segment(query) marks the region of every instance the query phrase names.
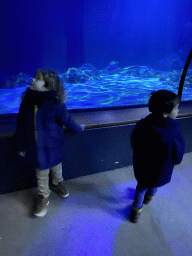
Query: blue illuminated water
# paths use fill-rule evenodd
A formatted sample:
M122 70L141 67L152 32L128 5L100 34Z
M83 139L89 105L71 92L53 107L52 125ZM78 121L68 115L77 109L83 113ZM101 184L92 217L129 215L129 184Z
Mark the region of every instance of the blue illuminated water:
M66 105L68 109L77 109L100 108L108 107L125 106L132 106L136 105L147 104L149 99L149 95L152 91L162 89L166 89L174 92L177 94L178 91L179 81L177 83L177 87L159 80L159 78L142 78L125 75L104 75L106 76L101 76L102 80L91 80L84 83L73 84L65 83L65 87L67 92L67 96ZM0 89L0 93L1 97L0 102L0 114L14 113L18 113L20 104L21 103L20 96L22 92L26 90L27 86L14 89ZM192 100L192 88L188 86L189 87L184 87L182 98L183 101Z

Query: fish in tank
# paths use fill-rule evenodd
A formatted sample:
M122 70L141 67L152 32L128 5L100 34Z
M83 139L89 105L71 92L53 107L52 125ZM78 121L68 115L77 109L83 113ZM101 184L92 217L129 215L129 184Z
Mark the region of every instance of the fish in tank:
M4 22L4 38L1 49L0 92L0 114L18 113L21 100L20 96L30 84L36 69L45 68L56 71L62 80L67 92L66 105L68 109L90 109L133 106L147 104L150 92L161 89L166 89L177 93L184 65L192 45L192 8L188 0L181 2L177 0L174 4L170 1L163 3L151 0L147 2L140 1L136 2L132 0L128 1L119 0L95 1L91 3L84 0L80 1L63 2L51 0L49 4L45 6L40 4L37 9L35 3L29 3L21 0L16 3L12 1L11 8L8 3L4 3L1 9L1 18ZM185 80L182 97L182 101L192 100L192 64L190 64Z

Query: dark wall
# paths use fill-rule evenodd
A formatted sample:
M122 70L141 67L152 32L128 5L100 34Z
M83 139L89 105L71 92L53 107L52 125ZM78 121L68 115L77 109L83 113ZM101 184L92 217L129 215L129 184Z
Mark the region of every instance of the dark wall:
M82 176L124 167L132 165L132 149L130 143L130 137L134 127L134 125L126 124L128 125L123 125L101 128L90 129L86 130L82 133L67 139L66 144L66 156L63 162L63 175L64 179L70 179ZM36 186L36 182L34 169L26 163L23 158L18 157L15 147L14 136L10 135L0 137L0 193L7 193L19 190L26 189ZM176 120L180 123L180 128L186 144L185 153L192 152L192 117L182 118Z

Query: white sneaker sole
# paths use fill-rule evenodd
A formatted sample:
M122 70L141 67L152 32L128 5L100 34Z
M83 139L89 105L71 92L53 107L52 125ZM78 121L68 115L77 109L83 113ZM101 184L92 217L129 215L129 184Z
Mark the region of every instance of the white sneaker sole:
M44 217L46 215L47 211L47 209L43 209L40 213L34 213L35 216L40 217ZM46 205L46 206L49 205L49 200Z
M67 199L65 198L69 197L69 191L67 194L63 195L58 194L55 188L52 186L52 190L61 197Z
M63 196L60 197L67 198L69 196L69 193Z

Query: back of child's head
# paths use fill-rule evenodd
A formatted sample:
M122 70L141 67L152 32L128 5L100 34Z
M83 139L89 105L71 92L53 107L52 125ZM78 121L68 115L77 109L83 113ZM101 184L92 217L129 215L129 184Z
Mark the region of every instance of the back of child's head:
M46 87L49 91L53 90L57 92L57 94L56 98L61 102L65 102L66 98L66 95L65 88L61 79L56 72L46 69L37 69L34 76L41 75L45 83L45 89Z
M162 117L164 113L170 113L177 104L180 104L180 99L178 95L171 91L165 90L157 90L159 91L155 91L150 94L150 98L148 103L149 111L157 115L162 115Z

